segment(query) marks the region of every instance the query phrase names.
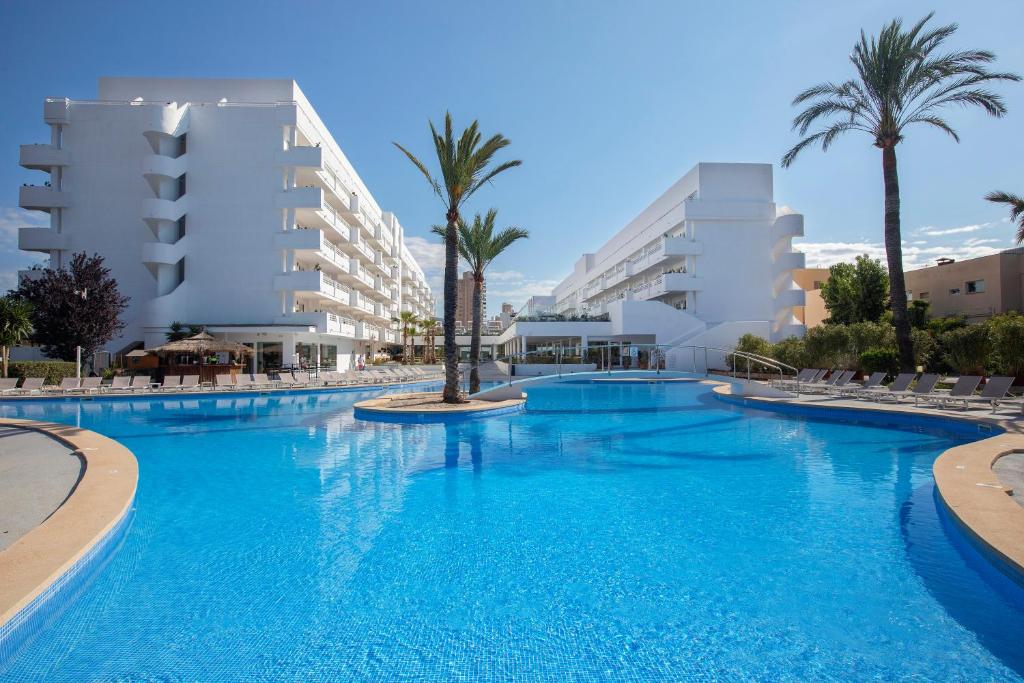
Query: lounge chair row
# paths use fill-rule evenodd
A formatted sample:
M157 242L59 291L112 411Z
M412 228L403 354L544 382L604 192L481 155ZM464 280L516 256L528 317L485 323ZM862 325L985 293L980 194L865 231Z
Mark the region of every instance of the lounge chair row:
M417 367L402 366L373 368L364 371L324 372L317 377L297 378L290 372L280 372L274 380L264 373L215 376L214 389L235 389L290 388L392 383L399 382L432 380L440 377L440 373ZM167 375L161 384L154 382L146 375L112 377L111 384L103 384L101 377L66 378L56 385L44 385L44 378L26 378L19 384L19 378L0 378L0 395L14 396L36 394L86 394L110 391L132 393L142 391L174 391L197 390L205 388L200 382L198 375Z
M890 385L884 385L888 373L874 372L862 383L851 382L855 371L829 371L825 369L807 369L801 371L794 380L788 383L788 388L798 388L800 392L830 394L882 402L891 401L897 404L906 398L913 398L916 406L922 403L940 406L962 406L965 410L973 404L989 404L994 412L999 405L1020 405L1024 412L1024 403L1021 398L1010 394L1015 377L995 376L987 379L980 393L976 393L984 378L980 376L960 376L949 391L936 390L942 376L932 373L925 373L918 377L916 373L899 373Z

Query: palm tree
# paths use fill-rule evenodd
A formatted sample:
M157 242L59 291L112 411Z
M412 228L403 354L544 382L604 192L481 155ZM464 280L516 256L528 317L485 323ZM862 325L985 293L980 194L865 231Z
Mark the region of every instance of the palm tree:
M991 202L1007 204L1010 208L1010 220L1017 223L1017 232L1015 237L1018 244L1024 244L1024 198L1005 192L999 191L995 191L986 195L985 199Z
M400 328L402 336L403 364L409 364L409 345L408 341L411 334L415 334L416 327L420 321L416 314L410 311L401 311L398 318L392 318L392 322L396 323Z
M0 365L2 365L2 376L6 378L8 374L10 348L26 341L32 332L32 306L28 301L12 295L0 297Z
M459 392L459 378L458 349L455 337L455 320L457 293L458 239L457 229L462 205L482 186L504 171L521 165L521 161L515 160L491 165L494 155L511 142L499 133L482 142L476 121L463 131L457 142L454 137L451 114L446 111L443 135L439 134L431 121L430 129L441 174L441 183L436 179L422 162L400 144L394 143L427 179L434 191L443 202L446 210L443 331L444 341L445 384L441 400L447 403L463 402Z
M436 361L434 344L437 328L437 322L432 318L421 318L419 322L419 329L418 334L422 336L424 345L423 358L424 364L432 364Z
M956 131L940 115L940 110L949 105L978 106L994 117L1002 117L1006 111L1002 98L985 87L992 82L1021 80L1016 74L991 72L984 66L996 59L991 52L980 50L940 52L946 40L955 33L957 26L952 24L933 29L924 28L933 15L929 14L906 32L900 20L894 20L869 40L863 32L850 57L856 72L856 78L840 83L828 82L813 86L796 96L792 105L808 105L794 118L793 127L803 137L782 159L783 168L790 166L801 151L817 142L826 152L837 137L850 130L868 134L881 151L885 198L884 237L890 282L890 302L896 333L901 369L908 370L914 367L902 258L900 222L900 197L895 149L911 124L924 124L937 128L959 141ZM809 136L807 131L820 120L824 126Z
M497 210L492 207L483 218L477 213L471 226L460 220L458 228L459 238L458 250L461 256L469 265L473 273L474 283L472 307L471 345L470 356L471 371L470 378L470 394L480 391L479 366L482 323L483 314L482 295L485 279L484 272L493 260L517 240L528 238L528 231L515 227L507 227L494 235ZM433 232L443 236L446 230L441 226L434 226Z

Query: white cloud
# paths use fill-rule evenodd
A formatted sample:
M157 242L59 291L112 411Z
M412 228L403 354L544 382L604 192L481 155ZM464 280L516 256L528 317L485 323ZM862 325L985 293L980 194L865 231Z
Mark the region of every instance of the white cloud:
M858 256L864 254L886 263L885 247L882 243L863 241L859 242L803 242L794 244L794 248L805 253L807 267L827 267L840 262L851 262ZM993 254L1012 245L1005 244L1001 247L991 246L986 239L986 244L978 243L974 244L964 243L952 246L946 245L921 246L916 243L904 243L903 248L904 270L910 270L933 264L936 259L945 257L961 260ZM1002 240L994 240L990 242L999 242Z
M962 234L975 232L989 228L997 225L1002 221L993 221L991 222L973 224L949 228L937 228L933 226L925 226L916 230L915 234L933 237L957 234Z
M782 205L777 207L776 212L776 217L798 213L788 205Z

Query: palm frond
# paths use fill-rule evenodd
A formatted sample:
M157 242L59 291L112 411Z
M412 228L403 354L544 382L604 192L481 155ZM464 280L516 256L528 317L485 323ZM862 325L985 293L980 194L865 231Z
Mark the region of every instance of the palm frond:
M1015 238L1018 244L1024 244L1024 197L1001 191L993 191L986 195L985 199L991 202L1006 204L1010 207L1010 220L1017 223L1017 230Z

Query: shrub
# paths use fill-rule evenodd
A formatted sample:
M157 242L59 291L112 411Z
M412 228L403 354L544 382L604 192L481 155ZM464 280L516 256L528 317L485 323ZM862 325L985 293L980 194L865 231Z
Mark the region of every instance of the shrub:
M804 340L791 336L772 345L770 356L784 363L797 368L804 368L809 366Z
M826 324L809 329L804 338L808 364L823 368L852 368L856 359L851 356L851 342L849 328L845 325Z
M880 371L884 371L889 374L894 374L899 372L899 359L897 350L894 348L883 348L873 347L861 353L859 359L859 365L865 373L870 373Z
M976 324L952 329L941 335L940 342L944 349L943 360L956 372L969 375L984 374L985 366L989 356L989 332L987 324Z
M914 361L916 366L929 367L936 355L939 345L934 336L928 331L924 329L914 329L911 334L914 354Z
M870 349L896 348L894 328L890 325L872 322L861 322L849 325L850 348L849 349L850 355L855 361L849 369L865 370L860 361L861 355Z
M935 318L927 320L927 329L937 336L954 329L964 328L967 324L963 317L945 317L943 318Z
M771 356L772 344L767 340L759 336L749 333L741 336L734 348L738 351L765 356ZM730 369L734 367L745 369L747 366L746 359L738 358L733 362L734 357L731 356L727 359L730 363ZM751 369L757 369L759 368L752 360L750 365Z
M9 370L9 376L22 378L31 377L36 378L40 377L45 378L45 384L59 384L62 379L76 376L76 364L72 362L47 360L48 361L15 361L10 363Z
M908 313L909 321L913 329L926 329L928 325L930 302L918 299L910 302L908 308Z
M992 317L988 322L990 349L989 368L990 372L998 372L1013 376L1024 374L1024 315L1016 313L1009 313Z

